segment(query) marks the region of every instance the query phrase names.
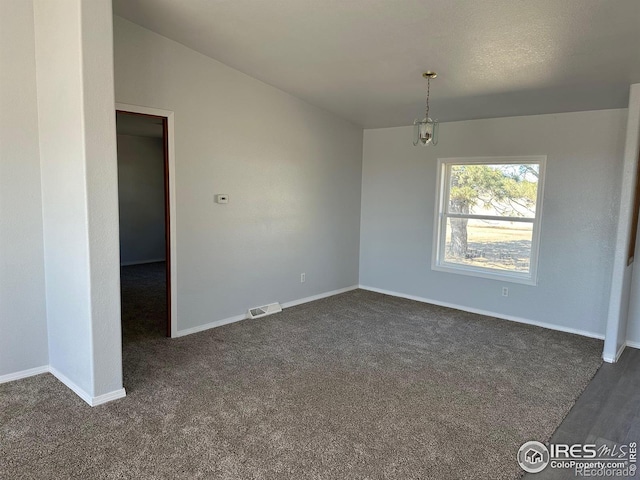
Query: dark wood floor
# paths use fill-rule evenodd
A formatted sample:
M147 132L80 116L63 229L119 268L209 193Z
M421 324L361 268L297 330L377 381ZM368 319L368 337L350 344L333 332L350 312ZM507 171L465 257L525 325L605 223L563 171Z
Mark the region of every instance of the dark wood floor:
M623 444L631 442L640 443L640 350L627 347L617 364L603 364L572 409L551 438L551 443L572 443ZM548 467L542 472L537 474L529 474L524 477L528 480L552 480L574 478L573 472L566 470L555 470ZM640 474L636 473L635 477L625 477L640 479Z

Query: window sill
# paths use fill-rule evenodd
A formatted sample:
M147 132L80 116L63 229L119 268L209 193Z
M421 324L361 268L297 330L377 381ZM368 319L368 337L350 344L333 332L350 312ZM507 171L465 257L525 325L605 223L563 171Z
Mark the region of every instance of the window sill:
M505 282L515 283L536 286L537 284L537 279L535 274L519 274L514 272L490 270L486 269L445 263L446 264L432 264L432 270L437 271L462 275L482 278Z

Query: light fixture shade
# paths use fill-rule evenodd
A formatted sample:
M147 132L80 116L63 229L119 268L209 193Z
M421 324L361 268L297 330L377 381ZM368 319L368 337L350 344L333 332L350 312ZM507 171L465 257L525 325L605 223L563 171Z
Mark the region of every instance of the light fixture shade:
M413 146L421 146L436 145L438 141L438 121L430 118L424 118L423 120L414 120L414 133Z

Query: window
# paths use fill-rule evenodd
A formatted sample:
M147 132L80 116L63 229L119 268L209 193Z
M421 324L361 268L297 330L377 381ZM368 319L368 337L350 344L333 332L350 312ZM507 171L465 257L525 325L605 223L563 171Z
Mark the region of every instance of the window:
M439 170L436 220L432 269L437 270L536 285L536 278L544 172L546 156L523 157L471 158L439 159Z

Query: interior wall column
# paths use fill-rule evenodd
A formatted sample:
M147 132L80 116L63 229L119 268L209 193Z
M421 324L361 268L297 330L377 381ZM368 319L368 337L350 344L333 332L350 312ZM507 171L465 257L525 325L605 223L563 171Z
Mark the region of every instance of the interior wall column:
M43 209L46 297L50 371L91 405L123 396L120 317L117 170L113 60L112 6L110 0L34 0L34 14Z
M621 188L621 197L618 218L618 224L615 255L610 294L610 300L603 356L604 360L611 363L616 362L624 349L626 342L631 283L634 265L640 261L637 257L633 263L628 264L628 254L631 229L633 222L634 199L635 185L637 175L640 135L640 84L633 84L630 88L628 116L625 145L623 173Z

